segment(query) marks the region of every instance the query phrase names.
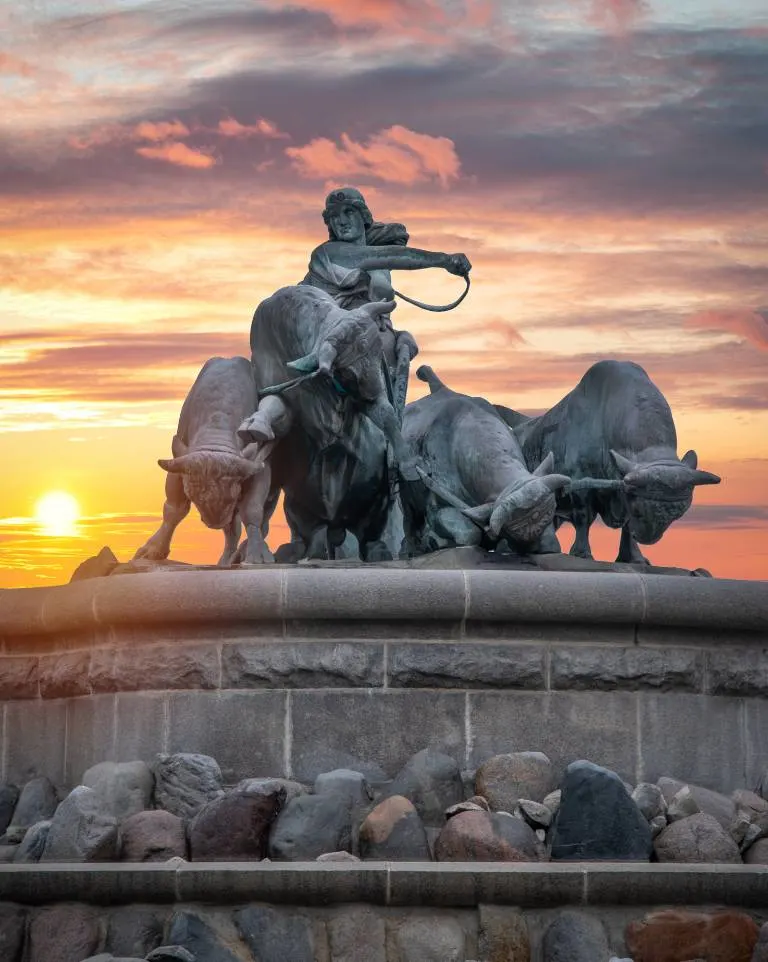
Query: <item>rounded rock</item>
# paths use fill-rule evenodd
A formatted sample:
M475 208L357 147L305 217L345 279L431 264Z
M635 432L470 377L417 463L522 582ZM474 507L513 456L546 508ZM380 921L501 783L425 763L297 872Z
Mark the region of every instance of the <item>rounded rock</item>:
M539 752L517 752L519 753L497 755L489 759L478 768L475 780L475 792L487 799L492 811L513 811L520 798L525 798L540 802L556 788L556 780L552 764L547 756Z

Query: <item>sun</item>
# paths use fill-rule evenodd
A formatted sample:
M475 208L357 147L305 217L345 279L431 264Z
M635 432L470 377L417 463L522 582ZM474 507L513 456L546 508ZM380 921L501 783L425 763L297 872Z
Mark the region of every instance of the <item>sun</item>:
M80 509L77 501L70 493L59 491L46 493L35 505L35 517L39 525L42 534L52 536L74 536L77 532L77 522L80 517Z

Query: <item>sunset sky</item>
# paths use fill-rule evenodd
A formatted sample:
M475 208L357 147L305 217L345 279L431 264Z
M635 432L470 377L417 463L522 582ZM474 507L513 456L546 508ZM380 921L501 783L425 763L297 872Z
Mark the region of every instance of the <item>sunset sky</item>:
M453 314L426 314L403 303L392 320L415 335L422 355L450 386L529 412L552 406L601 357L641 362L672 404L682 452L695 447L701 467L723 476L722 485L698 489L693 509L646 553L656 563L705 568L724 577L768 578L768 4L763 0L170 0L0 0L0 587L63 583L78 563L107 544L125 561L159 524L165 479L156 458L168 456L181 401L208 356L247 354L250 318L260 299L304 275L310 250L327 237L320 211L328 188L350 182L363 190L376 218L405 222L414 247L467 254L474 265L470 296ZM221 549L221 534L204 529L194 511L177 532L172 558L214 563ZM394 286L425 301L449 302L462 290L459 278L435 270L398 275ZM73 532L53 534L36 520L36 502L52 490L75 496L83 516ZM619 533L597 530L596 556L614 558ZM287 537L280 524L269 538L273 549ZM414 381L411 399L425 391Z

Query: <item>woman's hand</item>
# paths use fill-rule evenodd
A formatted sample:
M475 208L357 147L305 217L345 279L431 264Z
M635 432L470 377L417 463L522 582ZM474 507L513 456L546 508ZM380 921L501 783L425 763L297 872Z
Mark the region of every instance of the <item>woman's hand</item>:
M465 254L461 253L446 255L445 269L452 274L463 277L467 277L470 271L472 266Z

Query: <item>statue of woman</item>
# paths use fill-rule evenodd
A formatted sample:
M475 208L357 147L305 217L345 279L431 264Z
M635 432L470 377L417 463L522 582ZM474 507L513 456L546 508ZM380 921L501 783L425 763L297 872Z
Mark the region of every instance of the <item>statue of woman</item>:
M322 289L332 297L340 307L349 310L366 303L394 299L391 270L417 270L438 266L457 276L467 277L472 266L464 253L448 254L406 247L409 236L403 224L375 222L361 192L352 186L334 189L326 198L323 219L328 228L329 239L312 251L307 274L300 284ZM416 342L407 331L394 331L389 315L382 315L378 322L390 381L392 406L399 418L404 404L408 362L419 352ZM265 442L284 435L290 426L290 411L280 397L264 397L256 413L243 424L240 433L245 440Z

